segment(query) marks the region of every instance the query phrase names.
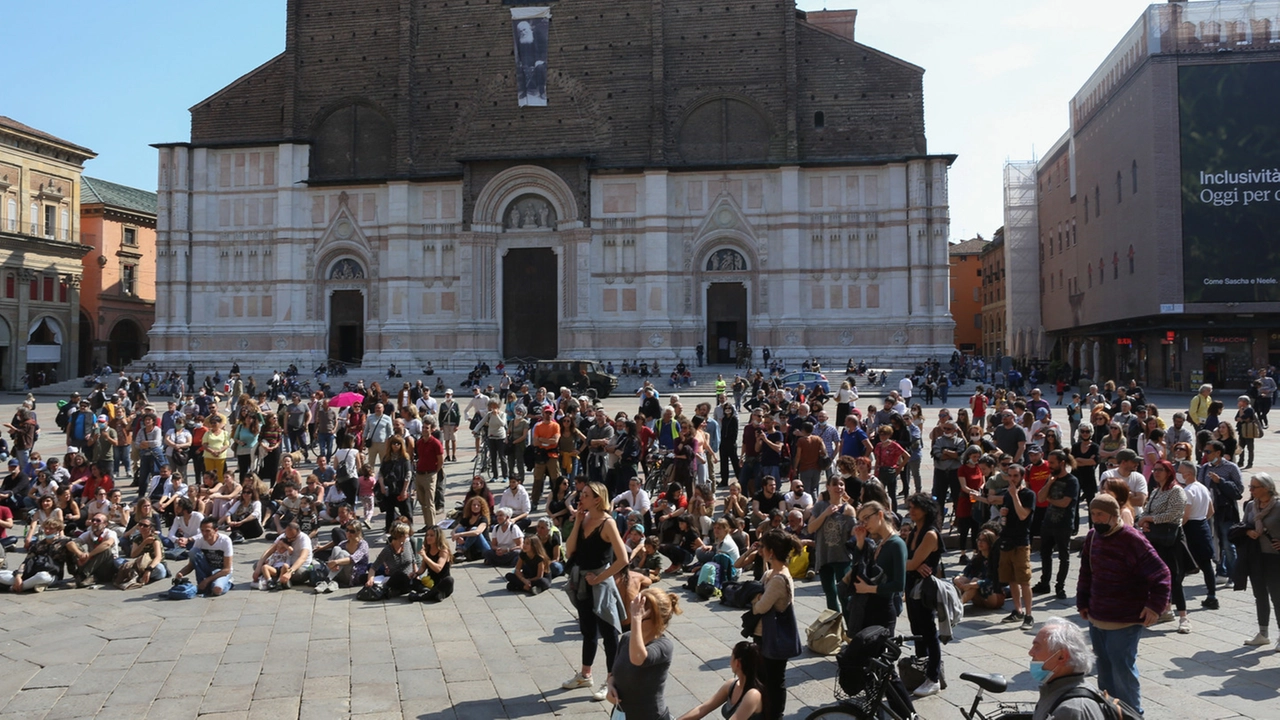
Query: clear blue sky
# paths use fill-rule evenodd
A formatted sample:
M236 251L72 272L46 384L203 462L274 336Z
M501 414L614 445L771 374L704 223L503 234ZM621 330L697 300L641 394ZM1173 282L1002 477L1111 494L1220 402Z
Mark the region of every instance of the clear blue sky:
M46 3L8 0L3 11L10 58L20 58L0 91L0 113L94 150L100 155L86 166L89 175L146 189L156 188L156 154L150 143L189 140L189 108L283 50L286 0L67 0L52 13ZM956 241L980 233L987 237L1002 224L1001 173L1005 160L1026 161L1048 149L1067 128L1067 102L1148 5L1148 0L987 0L969 4L956 0L797 0L803 10L858 8L856 39L925 68L926 129L930 152L959 154L950 176L952 236Z

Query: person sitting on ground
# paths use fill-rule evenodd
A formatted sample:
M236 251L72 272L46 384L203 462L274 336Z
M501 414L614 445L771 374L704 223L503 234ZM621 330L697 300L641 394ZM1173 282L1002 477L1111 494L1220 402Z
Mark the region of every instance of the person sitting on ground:
M361 522L352 518L345 525L345 540L331 548L327 564L330 579L326 581L329 585L343 588L365 585L369 570L369 547L363 536L364 529ZM318 584L316 589L322 592L331 592L334 587L322 587Z
M115 562L119 549L119 542L115 533L107 528L105 514L97 513L91 517L89 529L80 534L75 540L66 544L66 550L69 555L68 564L74 562L76 566L74 572L77 588L82 588L94 583L105 584L112 581L115 575Z
M63 532L64 526L59 519L53 518L45 521L41 526L41 533L34 536L27 546L27 554L20 566L16 570L0 569L0 585L9 586L11 592L18 593L28 590L41 593L50 585L63 579L64 575L64 568L68 566L68 560L66 547L71 541Z
M55 505L55 496L45 496L40 498L36 508L32 510L24 542L24 548L30 548L36 540L42 533L46 523L52 520L57 520L60 524L62 520L62 513Z
M748 517L749 511L749 507L748 498L743 494L741 485L736 480L730 482L728 486L728 493L724 501L724 506L723 513L727 517L744 520Z
M114 584L120 590L131 590L168 577L167 567L163 563L163 546L151 520L145 520L138 523L139 538L131 543L127 558L118 560Z
M491 548L484 553L484 560L486 565L501 567L513 567L518 561L518 556L521 550L524 535L522 531L512 520L512 512L508 507L500 506L495 510L495 522L490 534Z
M168 542L164 543L168 550L166 554L170 559L181 559L194 541L200 534L199 528L204 516L195 510L195 504L191 498L183 497L178 500L176 513L171 524L167 537Z
M187 483L180 477L173 475L169 466L165 465L160 467L160 473L151 479L151 483L146 494L153 501L156 510L167 517L172 517L176 512L176 504L179 499L187 497L189 489Z
M378 556L370 565L370 571L365 583L365 588L380 585L384 588L387 597L399 597L410 592L413 582L412 578L415 568L415 555L409 539L413 531L407 523L397 522L388 534L388 540Z
M312 558L312 545L310 536L302 532L297 521L287 525L282 534L278 536L272 546L264 553L255 569L253 580L261 590L277 590L308 583Z
M480 497L486 502L488 515L492 517L496 508L496 503L492 492L488 489L487 485L482 476L477 475L472 478L470 486L463 500L464 507L474 497Z
M265 533L262 524L262 504L260 500L257 483L246 482L239 499L230 506L227 515L219 521L219 526L228 531L233 543L237 543L259 538Z
M454 562L481 559L490 548L486 535L490 522L489 506L482 497L477 495L466 500L462 513L453 529L452 538L456 548Z
M537 535L523 537L523 547L517 558L513 572L506 574L507 590L511 592L522 592L532 595L537 595L550 587L551 581L549 576L550 561Z
M553 580L564 574L563 547L562 537L559 530L555 528L548 518L544 517L539 519L536 528L536 535L542 544L545 552L550 560L549 578Z
M691 518L687 515L681 515L676 518L678 530L673 537L673 542L661 544L658 551L672 562L665 572L671 574L678 574L689 568L685 567L692 564L696 561L695 551L702 543L699 533L691 527Z
M67 487L60 487L55 495L55 506L60 512L64 527L69 532L83 529L85 515L80 505L71 497L71 489Z
M994 549L998 536L991 530L983 530L979 535L976 545L977 551L973 556L961 575L953 578L953 582L960 594L962 602L967 604L972 602L975 607L987 609L1000 609L1005 601L1004 589L998 578L998 557L995 553Z
M719 707L723 718L730 720L763 720L763 697L759 674L763 659L756 644L747 640L736 643L731 654L730 669L733 674L733 679L725 682L708 700L682 715L678 720L700 720Z
M417 572L417 577L426 589L418 593L416 599L426 603L436 603L451 596L454 588L454 582L450 572L452 554L447 547L443 532L439 527L431 526L426 529L423 545L418 554L419 566Z
M218 532L213 518L202 518L199 527L199 535L191 546L187 564L175 574L175 582L180 582L188 573L195 572L197 592L210 597L216 597L230 591L234 585L232 578L233 562L233 546L229 537Z
M518 477L513 476L508 479L508 487L501 495L498 501L498 508L507 508L510 512L512 521L523 531L528 531L530 524L529 516L531 508L529 495Z

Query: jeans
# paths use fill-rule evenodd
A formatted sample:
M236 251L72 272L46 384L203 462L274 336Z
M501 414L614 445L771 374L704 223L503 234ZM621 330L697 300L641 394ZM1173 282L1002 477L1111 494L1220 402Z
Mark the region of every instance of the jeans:
M898 505L897 490L897 485L898 475L897 468L889 467L881 467L878 471L878 478L881 482L884 488L892 506L890 509L896 513Z
M462 547L460 551L469 559L474 558L483 558L491 549L488 539L487 539L483 533L464 539Z
M320 454L328 459L332 457L334 450L334 441L335 435L332 433L318 433L317 437Z
M782 480L780 466L768 466L760 465L758 473L759 483L760 487L763 488L764 477L771 477L776 478L778 487L782 487Z
M118 475L118 470L122 465L127 474L131 474L131 458L129 446L122 446L118 445L112 448L113 454L113 461L111 471L111 475Z
M1128 703L1140 712L1143 712L1138 670L1136 664L1139 639L1144 629L1142 625L1135 625L1115 630L1104 630L1091 625L1089 630L1090 637L1097 660L1097 676L1099 688Z
M1236 550L1234 544L1228 539L1228 533L1233 523L1221 521L1215 518L1213 522L1218 548L1218 556L1219 560L1218 573L1219 577L1231 577L1236 561Z
M221 568L214 569L208 563L203 552L197 551L189 553L189 561L193 568L196 578L197 585L206 578L221 570ZM234 587L229 574L212 581L204 594L212 598L214 588L218 588L221 595L228 592Z
M490 549L484 553L484 564L499 567L514 567L520 555L519 551L509 551L505 554L499 555L496 550Z

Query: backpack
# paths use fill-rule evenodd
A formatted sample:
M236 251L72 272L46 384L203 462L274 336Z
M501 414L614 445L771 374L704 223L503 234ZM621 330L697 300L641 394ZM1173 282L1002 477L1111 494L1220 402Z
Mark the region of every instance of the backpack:
M877 625L872 625L861 630L852 636L837 656L838 680L841 689L850 696L855 696L867 689L870 675L867 671L870 658L879 658L891 666L901 654L901 648L892 642L893 635L887 628Z
M378 602L386 600L388 596L387 590L384 585L377 584L366 586L361 588L355 597L358 600L369 602Z
M65 431L66 429L70 412L77 409L71 405L67 400L60 400L57 404L59 409L55 418L55 423L58 428Z
M720 603L726 607L744 609L749 608L752 600L755 596L763 592L763 584L754 580L748 582L730 582L722 585Z
M174 583L164 596L171 600L188 600L194 598L197 593L197 586L186 578L182 578Z
M806 643L810 650L820 655L832 655L838 651L843 641L842 622L842 616L840 612L834 610L826 609L809 625L806 631Z
M1108 693L1087 685L1081 685L1061 695L1049 709L1050 717L1058 706L1071 699L1088 698L1094 699L1100 705L1103 715L1109 720L1142 720L1143 715L1125 701L1112 697Z
M694 591L702 600L709 600L721 587L721 575L719 566L715 563L709 562L704 564L696 576Z

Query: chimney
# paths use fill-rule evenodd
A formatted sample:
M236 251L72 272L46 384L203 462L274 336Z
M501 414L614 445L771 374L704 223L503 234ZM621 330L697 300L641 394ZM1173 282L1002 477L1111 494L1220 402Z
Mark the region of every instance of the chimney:
M854 40L854 28L857 13L857 9L847 9L845 10L834 10L810 11L806 12L805 20L810 24L849 40Z

